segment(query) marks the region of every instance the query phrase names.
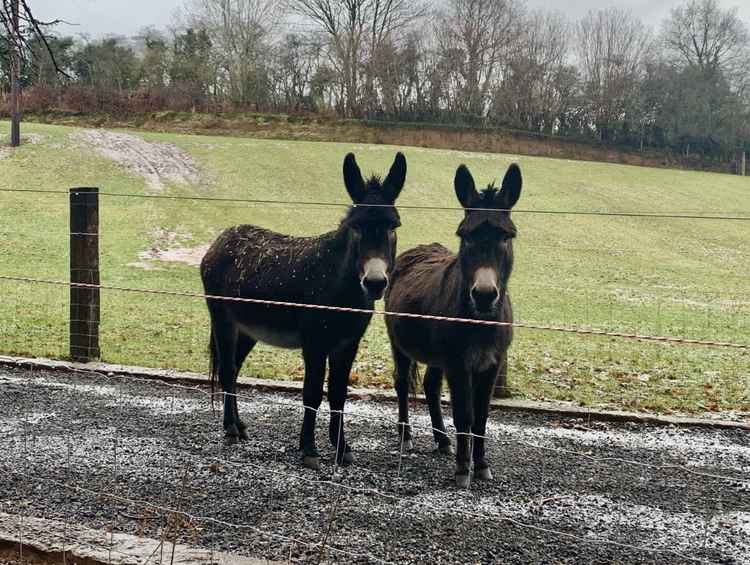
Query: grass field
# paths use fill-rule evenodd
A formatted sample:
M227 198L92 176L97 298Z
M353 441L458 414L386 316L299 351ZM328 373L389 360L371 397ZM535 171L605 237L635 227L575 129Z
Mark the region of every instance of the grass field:
M524 210L723 214L750 216L750 178L539 158L403 148L409 163L409 176L400 204L455 206L451 179L459 162L468 164L479 184L500 179L510 161L520 162L526 181L515 219L519 229L511 291L518 321L749 343L750 339L750 222L535 214ZM666 412L750 412L750 363L747 352L679 345L652 344L520 329L510 355L510 383L517 396L571 401L578 404ZM224 226L254 222L283 232L311 235L334 228L344 209L318 207L101 197L102 281L110 285L200 292L198 268L184 263L159 261L139 254L147 252L197 256ZM147 142L173 144L194 158L201 180L186 184L164 181L163 194L280 200L348 202L339 173L345 152L355 151L363 171L385 172L392 161L396 147L139 133ZM145 296L105 291L102 297L102 351L105 362L205 371L208 319L204 303L195 299ZM154 194L155 186L78 139L79 129L31 124L24 130L33 140L12 153L0 148L0 188L61 190L76 186L97 186L107 193ZM62 279L68 278L68 204L66 195L0 193L0 274ZM65 357L67 341L67 289L0 281L0 352ZM461 212L403 210L399 249L434 240L456 247L455 229ZM369 329L352 378L360 384L389 386L391 366L382 319ZM303 375L299 353L261 348L252 355L244 372L255 376L298 379Z

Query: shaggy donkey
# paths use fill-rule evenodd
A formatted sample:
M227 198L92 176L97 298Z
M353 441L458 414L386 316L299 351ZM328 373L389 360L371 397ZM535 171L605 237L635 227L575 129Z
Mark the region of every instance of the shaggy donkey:
M403 253L397 260L386 296L386 311L507 322L514 321L507 287L513 265L513 239L517 234L509 213L520 197L522 182L521 169L515 164L508 169L500 191L491 185L481 192L477 191L471 173L463 164L456 172L455 192L466 213L456 232L461 241L457 256L440 244L423 245ZM457 439L455 476L458 486L468 486L472 460L476 478L490 480L492 475L485 453L485 439L468 435L484 436L489 407L500 363L512 340L512 327L443 322L388 316L386 320L395 364L395 385L399 400L399 432L407 448L411 448L411 435L408 423L408 397L410 382L416 375L417 362L427 365L424 383L435 439L441 452L451 453L451 442L446 433L441 407L442 378L445 373L450 388Z
M229 228L219 236L202 261L201 272L206 295L236 297L294 303L336 306L370 310L386 289L395 260L397 240L396 229L400 224L400 217L394 205L405 183L407 168L405 157L398 153L387 177L382 181L374 176L365 182L353 154L346 155L343 167L344 184L354 204L335 230L317 237L291 237L250 225ZM246 424L240 419L236 397L236 380L242 364L258 341L284 348L301 349L305 364L303 396L305 410L299 446L306 466L318 469L320 457L315 444L315 423L317 411L322 401L326 363L329 367L330 441L337 449L338 462L348 464L354 459L344 436L342 412L345 403L350 372L360 342L372 315L228 301L208 298L207 303L211 320L211 380L220 380L224 394L224 431L229 442L247 438Z

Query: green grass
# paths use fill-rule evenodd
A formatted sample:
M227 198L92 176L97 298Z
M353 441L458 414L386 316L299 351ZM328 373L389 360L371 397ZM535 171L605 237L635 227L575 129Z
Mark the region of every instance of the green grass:
M517 213L516 269L510 286L518 321L750 343L750 222L659 219ZM510 381L516 396L569 401L579 404L665 412L750 411L750 362L747 352L692 346L655 344L518 329L511 353ZM468 163L479 185L500 178L511 161L520 162L526 182L518 209L579 211L721 213L750 216L750 180L731 176L537 158L403 148L410 171L400 204L457 206L451 183L457 164ZM185 247L209 243L222 228L239 223L255 223L297 235L317 234L334 227L343 213L341 209L103 197L101 201L102 280L104 284L201 292L197 268L161 262L157 271L128 266L153 244L156 227L182 233ZM166 194L285 200L347 202L339 171L346 151L356 151L362 171L384 173L392 161L396 147L139 133L145 140L172 142L195 157L206 180L197 186L171 185ZM107 362L205 371L208 318L203 302L194 299L102 292L102 354ZM73 128L27 124L25 132L41 135L41 143L25 145L0 161L0 188L60 190L75 186L97 186L109 193L146 193L145 181L68 139ZM68 204L66 196L0 193L0 274L62 279L68 278ZM0 282L0 352L65 357L67 341L67 288ZM459 212L403 210L400 250L428 241L441 241L455 248ZM352 377L359 385L390 386L391 364L382 319L376 319L366 336ZM300 379L303 371L299 353L263 348L253 353L244 373L264 377Z

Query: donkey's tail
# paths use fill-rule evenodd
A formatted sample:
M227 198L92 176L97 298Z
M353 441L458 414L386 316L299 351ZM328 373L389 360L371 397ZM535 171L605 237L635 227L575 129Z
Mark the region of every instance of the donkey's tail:
M214 338L214 333L213 326L211 326L209 341L209 354L210 358L209 365L209 379L211 386L211 406L213 412L214 410L214 404L216 384L218 380L218 351L216 346L216 342Z

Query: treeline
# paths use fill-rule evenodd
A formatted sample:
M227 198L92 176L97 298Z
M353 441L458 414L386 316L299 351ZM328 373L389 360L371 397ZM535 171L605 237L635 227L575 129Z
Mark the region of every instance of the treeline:
M56 37L49 40L60 74L39 39L28 44L23 70L24 106L27 110L61 109L80 112L221 111L249 110L264 112L315 113L370 119L502 127L543 134L594 140L618 146L667 148L710 156L727 156L740 147L750 148L750 33L735 11L722 9L716 0L687 0L656 26L648 25L627 11L613 8L594 11L574 22L557 12L529 10L522 0L286 0L189 0L169 31L148 29L137 37L90 40ZM8 92L8 72L2 50L9 48L0 36L0 90Z

